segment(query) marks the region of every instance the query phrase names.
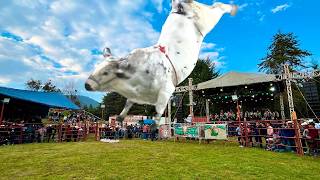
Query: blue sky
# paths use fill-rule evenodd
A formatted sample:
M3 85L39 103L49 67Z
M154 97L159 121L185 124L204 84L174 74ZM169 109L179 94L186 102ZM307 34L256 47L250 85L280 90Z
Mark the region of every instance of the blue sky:
M93 0L89 1L83 0L56 1L36 0L13 0L11 1L0 1L0 86L6 86L16 88L25 88L24 84L29 78L39 79L43 81L51 80L62 89L72 84L81 95L86 95L100 101L103 93L89 93L84 90L83 85L85 80L98 63L102 61L100 53L105 46L111 47L115 55L122 56L136 48L150 46L157 42L162 25L170 11L170 0ZM312 59L316 61L320 61L320 27L319 14L320 0L239 0L227 1L223 0L220 2L237 4L241 8L237 16L233 17L225 15L213 31L207 35L200 56L205 57L209 56L216 64L219 70L223 73L233 70L243 72L258 72L257 65L264 56L273 36L277 31L292 32L297 35L301 43L301 47L310 51L315 55L305 60L309 61ZM198 0L203 3L212 4L212 0Z

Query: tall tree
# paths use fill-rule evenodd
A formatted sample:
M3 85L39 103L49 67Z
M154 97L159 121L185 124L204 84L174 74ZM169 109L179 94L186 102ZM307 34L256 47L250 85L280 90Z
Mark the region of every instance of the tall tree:
M61 92L61 91L57 86L53 84L51 80L49 80L43 84L42 83L40 80L37 80L31 79L27 81L26 84L25 83L27 89L34 91L52 92Z
M27 89L31 90L32 91L39 91L41 89L42 85L41 81L39 80L29 79L31 80L28 80L25 84Z
M45 83L44 84L42 88L43 91L46 92L60 92L62 91L58 88L57 87L57 86L53 84L51 80L49 80Z
M272 44L268 47L268 51L266 57L262 58L262 62L258 64L259 70L271 74L280 74L282 71L284 63L288 63L293 70L295 70L300 67L305 67L303 59L306 57L313 55L308 51L307 50L303 50L299 47L300 43L297 37L292 33L283 33L280 31L273 36Z
M200 59L198 60L194 69L187 79L186 77L186 79L179 85L188 85L188 78L192 78L193 80L193 84L197 84L203 82L216 78L219 74L219 71L216 71L215 63L208 58L206 59Z
M66 83L62 91L64 94L65 95L74 103L79 106L81 106L81 104L78 97L78 92L75 85L74 81L68 81L70 82Z

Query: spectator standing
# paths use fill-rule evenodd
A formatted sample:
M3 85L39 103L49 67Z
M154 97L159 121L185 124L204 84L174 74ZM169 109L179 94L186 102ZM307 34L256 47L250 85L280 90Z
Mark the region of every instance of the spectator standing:
M308 126L308 135L306 136L307 140L307 143L309 148L309 152L311 155L315 155L317 150L317 139L319 135L318 133L318 129L315 128L315 124L312 122L310 122Z

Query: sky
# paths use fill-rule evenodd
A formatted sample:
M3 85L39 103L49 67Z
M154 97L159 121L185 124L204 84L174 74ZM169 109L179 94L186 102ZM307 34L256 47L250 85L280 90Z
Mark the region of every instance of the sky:
M161 28L170 12L170 0L57 0L53 1L45 0L12 0L8 1L0 1L0 86L25 89L25 83L31 78L40 80L44 82L50 80L61 89L73 83L80 95L88 96L100 102L104 94L88 92L84 89L84 82L99 62L103 61L101 53L104 47L110 47L115 55L120 57L125 55L134 49L150 46L156 43L161 32ZM200 55L201 59L208 57L215 63L218 70L223 74L230 71L247 72L258 72L257 65L266 54L273 35L279 31L285 32L293 32L300 41L300 47L313 53L312 57L306 59L306 61L320 61L320 25L319 14L320 0L221 0L220 2L236 4L239 6L239 12L234 18L226 14L218 24L205 38ZM197 0L202 3L213 4L212 0Z

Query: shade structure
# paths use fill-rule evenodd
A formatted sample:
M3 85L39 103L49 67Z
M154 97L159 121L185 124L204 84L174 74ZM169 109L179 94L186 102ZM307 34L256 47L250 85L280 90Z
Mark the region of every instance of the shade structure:
M55 92L40 92L25 90L16 89L4 87L0 87L0 95L11 98L27 101L44 105L51 108L61 108L74 110L78 110L80 108L72 102L66 97L63 94Z
M245 85L255 84L267 82L276 82L277 80L276 75L272 74L267 74L249 73L230 72L211 80L198 84L197 87L198 90L215 88L226 87L238 86Z

